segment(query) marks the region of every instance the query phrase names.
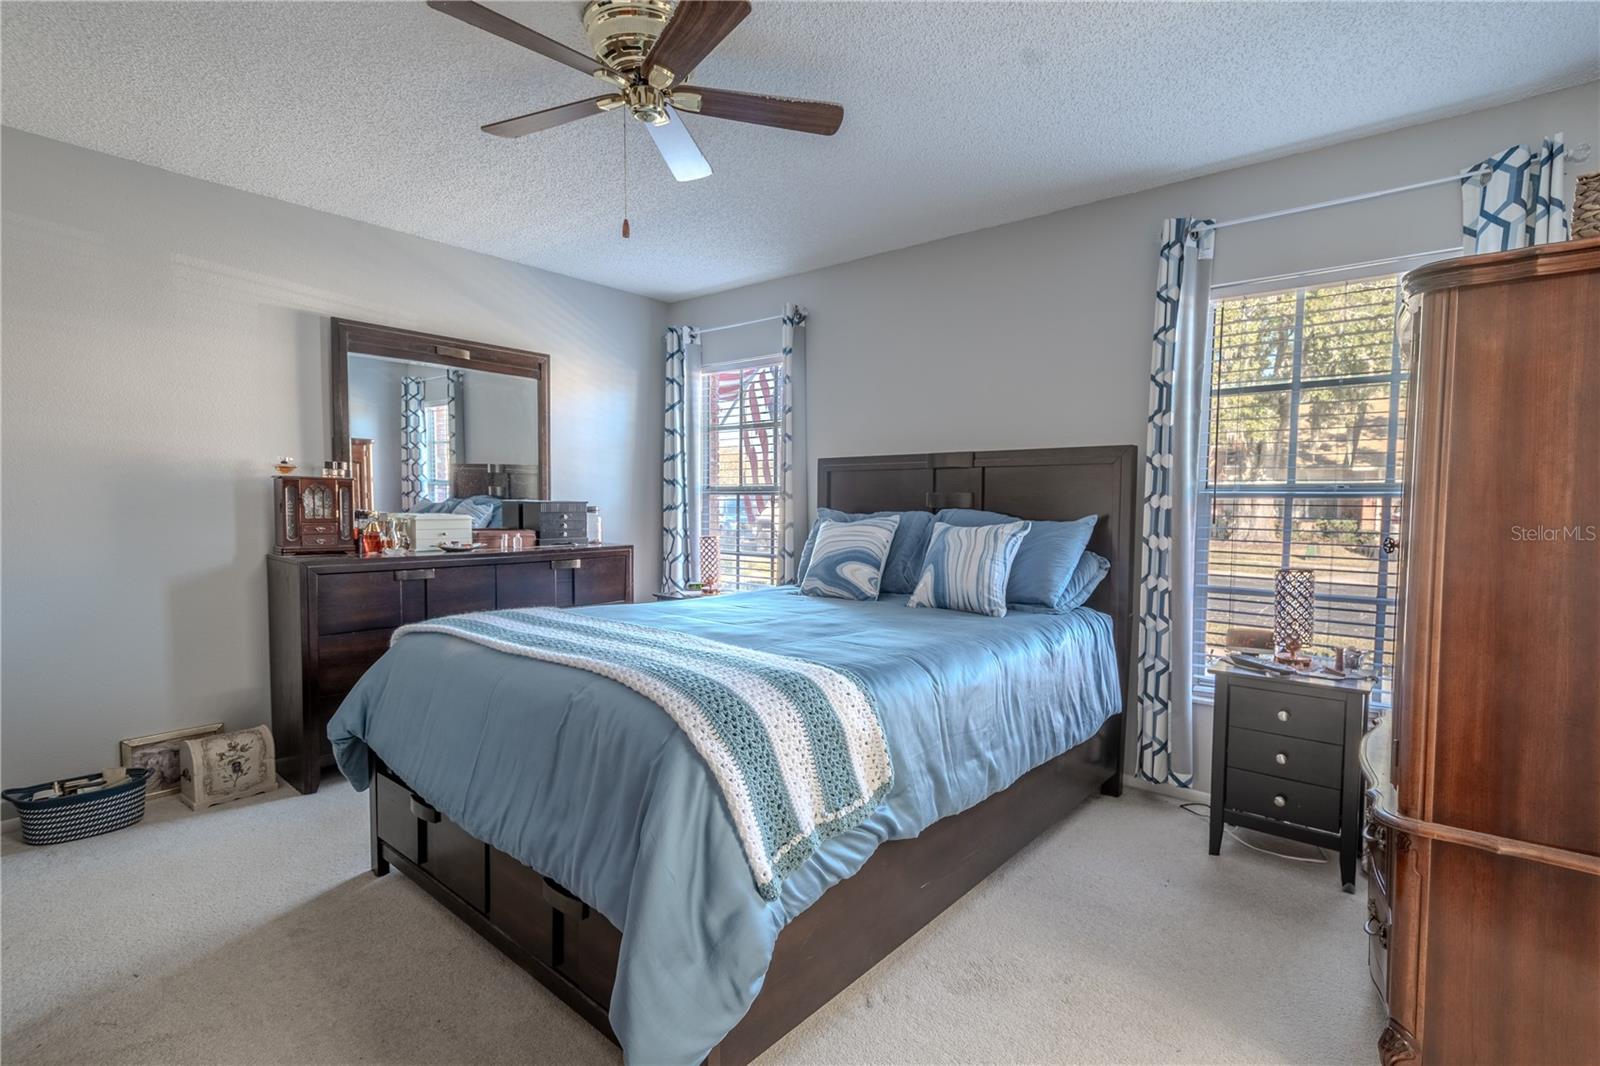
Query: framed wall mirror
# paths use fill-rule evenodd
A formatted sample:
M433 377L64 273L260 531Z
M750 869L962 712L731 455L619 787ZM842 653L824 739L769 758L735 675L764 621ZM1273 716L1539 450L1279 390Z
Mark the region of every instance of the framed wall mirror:
M549 355L338 318L332 320L331 360L332 458L350 463L357 509L393 513L452 509L454 502L477 498L546 499L550 496L549 425Z

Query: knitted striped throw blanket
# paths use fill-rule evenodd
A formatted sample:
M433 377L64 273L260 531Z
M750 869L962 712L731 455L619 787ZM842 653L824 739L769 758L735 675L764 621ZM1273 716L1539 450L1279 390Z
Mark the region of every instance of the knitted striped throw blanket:
M512 654L576 668L619 682L660 706L686 735L715 778L734 823L759 893L766 899L777 898L784 877L798 868L822 841L862 822L881 802L894 781L889 752L876 707L864 686L850 674L812 662L743 648L677 632L596 618L550 608L532 608L449 616L396 629L393 643L415 633L442 633Z

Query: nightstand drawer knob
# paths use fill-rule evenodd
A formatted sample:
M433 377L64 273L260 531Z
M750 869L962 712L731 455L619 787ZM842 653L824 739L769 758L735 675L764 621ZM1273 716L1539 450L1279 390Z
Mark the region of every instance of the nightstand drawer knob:
M1288 755L1284 752L1278 752L1274 757L1276 764L1281 766L1287 764L1288 760Z
M1274 806L1281 808L1285 807L1287 802L1285 794L1278 794L1273 797L1273 801Z
M1277 720L1281 722L1287 722L1290 718L1290 711L1285 708L1283 709L1279 709L1276 714Z

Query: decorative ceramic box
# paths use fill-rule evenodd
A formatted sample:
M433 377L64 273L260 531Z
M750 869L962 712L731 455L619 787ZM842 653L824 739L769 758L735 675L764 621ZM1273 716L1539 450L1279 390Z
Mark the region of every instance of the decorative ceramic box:
M213 734L185 741L180 751L180 798L193 809L202 810L214 805L275 790L277 786L274 745L271 732L265 725L236 732Z
M422 552L439 550L441 544L470 544L474 540L471 516L451 513L407 513L396 516L399 527L413 551Z

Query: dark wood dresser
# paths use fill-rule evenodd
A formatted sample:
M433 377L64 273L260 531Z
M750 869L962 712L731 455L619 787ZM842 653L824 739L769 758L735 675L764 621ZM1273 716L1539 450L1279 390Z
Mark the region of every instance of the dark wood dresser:
M1219 663L1211 667L1216 680L1209 845L1211 854L1219 855L1225 823L1339 851L1342 887L1353 893L1361 830L1361 796L1358 748L1365 724L1369 685L1338 684L1313 678L1268 677Z
M403 624L463 612L538 606L568 607L632 601L633 552L631 546L549 547L520 552L432 553L402 557L308 556L268 555L272 720L279 775L302 793L314 792L333 757L326 736L327 721L362 674L387 650L392 631Z
M1600 478L1594 470L1600 402L1600 239L1434 263L1406 276L1411 377L1404 517L1401 635L1392 720L1363 745L1369 785L1369 959L1390 1018L1378 1044L1385 1064L1600 1063Z

